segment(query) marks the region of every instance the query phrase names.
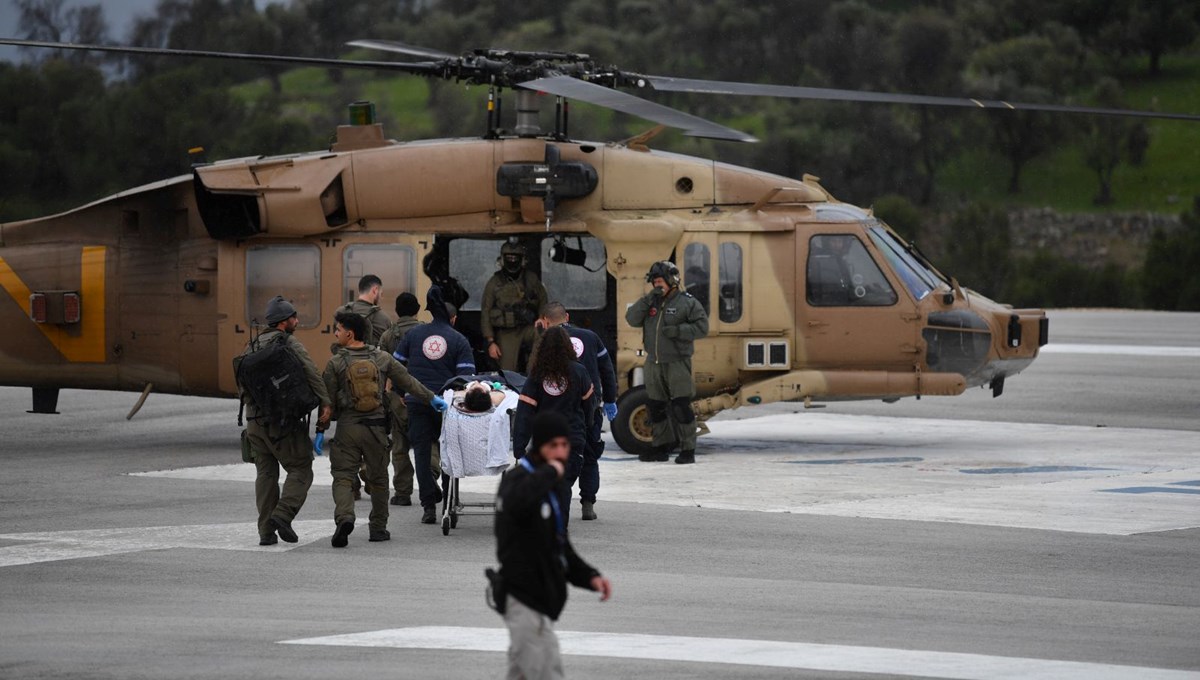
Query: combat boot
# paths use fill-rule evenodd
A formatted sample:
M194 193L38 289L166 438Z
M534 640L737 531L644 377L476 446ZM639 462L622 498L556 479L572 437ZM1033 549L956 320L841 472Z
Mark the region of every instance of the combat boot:
M267 546L274 545L278 543L278 538L275 532L273 531L269 533L261 536L259 546Z
M390 540L390 532L386 529L371 529L370 531L369 542L381 542Z
M675 463L680 464L695 464L694 451L683 451L675 458Z
M332 546L336 548L346 547L348 543L348 536L354 531L354 520L350 519L338 523L335 533L331 539Z
M592 502L582 501L582 520L594 520L598 518L594 510L594 503Z
M436 511L434 506L425 506L423 514L421 519L421 523L426 524L433 524L437 523Z
M396 506L412 506L412 501L410 496L403 496L396 494L391 497L390 504Z
M268 522L268 527L275 532L277 532L279 537L284 541L290 543L296 543L298 540L298 536L292 528L290 521L283 520L278 518L272 517Z

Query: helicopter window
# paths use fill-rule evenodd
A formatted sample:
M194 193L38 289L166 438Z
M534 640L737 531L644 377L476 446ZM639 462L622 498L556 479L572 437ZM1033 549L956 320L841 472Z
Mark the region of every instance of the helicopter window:
M915 259L881 227L873 227L868 229L868 234L872 240L901 280L910 291L916 300L920 301L926 297L937 285L933 274L917 263Z
M742 250L739 244L729 242L720 243L719 252L719 318L721 322L728 323L738 322L742 315Z
M705 310L706 314L711 314L709 287L711 276L710 250L704 243L690 243L684 249L684 284L686 292L690 294L700 302Z
M384 293L387 298L382 301L380 306L387 310L392 306L388 302L403 292L414 292L416 286L414 265L415 253L411 247L400 245L371 244L348 246L344 252L344 268L343 301L348 302L357 298L359 278L368 274L374 274L382 280Z
M301 328L316 328L321 321L319 300L320 296L320 251L316 246L302 245L251 246L246 255L246 313L248 322L266 323L263 315L268 302L278 294L291 301L297 312Z
M606 308L607 271L605 266L606 250L602 240L589 236L544 237L541 242L541 276L550 298L561 302L567 309L597 310Z
M455 238L449 242L449 275L455 279L469 292L470 296L459 311L480 311L482 293L487 282L499 268L500 249L503 242L497 240L462 238Z
M807 299L812 306L888 306L896 303L899 298L860 240L851 234L825 234L814 236L810 239L807 267Z

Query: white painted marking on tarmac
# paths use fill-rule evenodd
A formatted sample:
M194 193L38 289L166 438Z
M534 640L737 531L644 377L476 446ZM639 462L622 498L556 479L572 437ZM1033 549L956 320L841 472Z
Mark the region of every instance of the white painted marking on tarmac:
M1200 357L1200 347L1175 346L1119 345L1097 344L1085 344L1055 343L1051 342L1040 349L1040 353L1104 355L1142 356L1163 357L1178 357L1193 358Z
M305 520L293 522L293 527L301 539L295 544L279 543L273 546L258 547L257 523L169 526L0 534L0 539L24 543L0 548L0 568L47 562L177 548L283 552L331 535L332 521Z
M1140 680L1199 680L1198 672L1084 662L931 651L760 640L570 631L557 631L563 655L773 667L831 672L866 673L964 680L1104 680L1136 677ZM508 630L495 628L429 626L383 630L362 633L282 641L286 644L495 652L504 652L508 646Z
M809 412L709 422L712 433L700 439L696 466L641 463L611 445L601 461L601 500L732 510L959 523L1113 535L1123 535L1200 527L1200 506L1195 495L1163 493L1134 495L1102 492L1114 488L1170 484L1200 479L1200 432L866 416ZM145 477L253 482L256 468L248 463L138 473ZM492 496L499 482L494 476L462 479L462 492ZM327 457L314 460L315 484L330 484ZM967 474L961 471L997 468L1040 469L1039 473Z

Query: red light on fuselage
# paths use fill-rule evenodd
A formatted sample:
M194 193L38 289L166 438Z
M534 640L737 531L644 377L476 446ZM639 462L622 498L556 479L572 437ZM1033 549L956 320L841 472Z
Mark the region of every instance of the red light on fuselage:
M34 293L30 295L30 318L37 323L46 323L48 316L48 302L45 294L39 293Z
M78 293L65 293L63 297L63 308L64 322L69 324L74 323L79 323L81 319L81 300Z

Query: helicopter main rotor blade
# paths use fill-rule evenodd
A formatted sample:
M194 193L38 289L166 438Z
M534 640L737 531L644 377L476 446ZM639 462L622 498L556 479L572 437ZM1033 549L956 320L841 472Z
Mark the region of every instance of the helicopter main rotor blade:
M454 55L429 48L410 45L396 41L371 39L360 39L345 43L351 46L367 48L408 55L430 60L456 59L459 55Z
M191 57L221 59L262 63L277 63L324 66L342 68L381 69L393 70L432 77L444 77L444 69L441 64L426 62L392 62L334 59L327 58L193 50L65 43L0 38L0 45L107 52L155 56Z
M559 75L518 83L519 87L548 93L590 103L684 130L684 135L744 142L757 142L756 138L748 134L620 91L597 85L569 76Z
M1006 101L848 90L691 79L649 75L641 75L655 90L694 93L807 99L833 101L888 103L976 108L1126 116L1200 121L1200 115L1080 106L1010 102Z

